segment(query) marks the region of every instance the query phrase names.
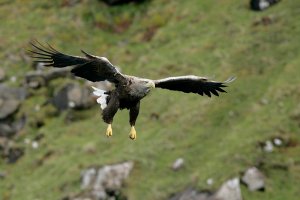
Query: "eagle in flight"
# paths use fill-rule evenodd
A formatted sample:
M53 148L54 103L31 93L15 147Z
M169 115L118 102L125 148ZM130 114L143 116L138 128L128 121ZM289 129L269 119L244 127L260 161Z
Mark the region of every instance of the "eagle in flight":
M93 82L108 81L116 85L114 90L106 91L93 87L94 91L93 93L97 96L97 102L101 105L103 121L108 124L106 132L106 136L112 136L112 123L115 115L119 109L129 109L129 121L131 128L129 136L132 140L135 140L137 136L136 134L135 125L139 112L140 106L140 101L154 88L160 88L184 92L185 93L193 93L210 97L213 95L218 96L222 92L227 92L221 88L227 87L224 85L231 82L236 78L232 77L223 82L210 81L206 78L192 75L172 77L156 80L147 79L123 74L106 58L89 54L82 50L81 51L84 55L84 57L75 56L64 54L56 50L48 44L47 46L41 44L37 42L32 44L32 50L28 50L33 54L31 56L38 62L42 63L47 67L64 68L62 67L73 66L71 73L76 76L86 79Z

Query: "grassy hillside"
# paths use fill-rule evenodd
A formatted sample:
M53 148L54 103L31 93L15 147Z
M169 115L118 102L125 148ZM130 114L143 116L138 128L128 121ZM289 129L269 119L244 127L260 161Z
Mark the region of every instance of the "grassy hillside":
M300 99L300 41L300 3L296 1L284 1L264 12L253 12L248 9L247 1L234 0L212 1L202 1L158 0L138 5L133 4L110 8L96 0L84 1L73 6L67 6L60 1L0 0L0 52L1 66L9 76L16 76L20 82L23 74L30 69L31 61L26 58L25 49L29 48L28 42L35 38L42 42L48 42L61 51L77 55L83 49L94 54L106 56L125 73L156 79L169 76L191 74L213 77L218 80L224 80L232 75L238 76L237 80L228 87L228 93L220 97L206 98L158 89L142 101L140 114L136 127L138 136L135 142L127 138L130 129L127 110L119 112L115 118L113 126L114 134L112 138L105 138L106 125L101 120L98 106L83 112L84 118L76 123L65 124L63 115L47 118L45 126L39 129L31 127L29 123L16 140L22 146L24 138L33 138L41 132L45 135L38 150L25 146L25 155L15 164L7 164L0 159L0 170L7 172L7 177L0 181L0 198L12 200L59 199L70 193L77 193L80 189L80 172L88 166L109 164L134 159L136 165L126 184L125 193L130 200L146 199L157 200L164 199L188 186L192 185L199 189L217 189L223 181L236 176L249 167L263 162L262 169L267 178L267 187L265 192L250 192L242 185L243 198L253 200L266 199L279 200L283 199L296 200L300 193L300 138L299 133ZM41 88L39 96L30 97L21 107L20 113L27 113L31 119L46 115L46 108L39 113L32 111L36 104L42 104L46 98L45 90ZM277 148L273 153L263 153L257 143L278 136L294 142L293 147ZM183 157L186 162L185 168L177 172L170 171L170 166L177 157ZM69 80L59 80L52 83L50 87L58 87ZM37 164L49 151L54 153L41 164ZM206 184L207 178L213 178L215 182L211 187ZM88 153L84 150L91 145L95 149L94 153ZM286 166L289 170L279 170L276 165ZM151 116L154 112L160 117L154 120Z

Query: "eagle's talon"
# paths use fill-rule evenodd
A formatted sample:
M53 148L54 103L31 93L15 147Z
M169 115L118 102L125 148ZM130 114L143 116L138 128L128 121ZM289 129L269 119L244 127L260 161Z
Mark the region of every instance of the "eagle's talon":
M111 124L109 124L106 131L106 136L108 137L112 136L112 129Z
M134 127L135 126L132 126L130 131L129 138L133 140L137 139L136 138L136 131Z

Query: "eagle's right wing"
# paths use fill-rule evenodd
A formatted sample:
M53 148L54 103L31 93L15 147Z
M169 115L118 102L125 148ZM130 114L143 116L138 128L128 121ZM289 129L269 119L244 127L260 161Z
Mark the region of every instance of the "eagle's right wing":
M109 62L108 58L95 56L82 51L86 57L81 57L64 54L56 50L49 45L46 47L38 43L38 45L31 43L33 50L29 50L32 54L33 58L37 59L36 62L44 63L44 66L51 67L61 68L69 66L74 66L70 72L74 75L94 82L107 80L114 83L117 83L124 80L126 78Z
M225 81L221 82L211 81L204 77L200 77L192 75L187 75L189 76L185 76L171 77L154 81L155 85L156 88L160 88L172 90L179 91L187 93L194 93L198 94L202 96L205 95L209 97L213 95L218 96L220 92L227 92L221 88L227 87L225 84L232 82L235 78L236 77L231 77Z

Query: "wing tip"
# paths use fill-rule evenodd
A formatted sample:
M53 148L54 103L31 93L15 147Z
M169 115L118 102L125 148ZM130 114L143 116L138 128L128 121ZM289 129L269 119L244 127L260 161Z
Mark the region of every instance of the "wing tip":
M81 49L80 51L88 58L90 59L94 59L96 58L92 55Z
M81 49L80 50L83 54L87 55L88 53Z
M219 86L220 88L225 87L229 87L226 85L224 85L230 83L236 80L236 77L234 76L232 76L230 77L226 80L223 82L219 82L220 85ZM225 91L219 91L222 92L227 92Z
M232 76L230 77L225 81L222 83L230 83L236 80L236 76Z
M41 55L42 54L47 54L44 56L51 56L55 54L60 53L58 51L53 48L53 47L49 45L51 44L45 43L49 46L47 47L39 42L39 41L35 39L30 41L29 40L29 44L34 48L31 51L32 53Z

